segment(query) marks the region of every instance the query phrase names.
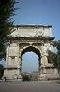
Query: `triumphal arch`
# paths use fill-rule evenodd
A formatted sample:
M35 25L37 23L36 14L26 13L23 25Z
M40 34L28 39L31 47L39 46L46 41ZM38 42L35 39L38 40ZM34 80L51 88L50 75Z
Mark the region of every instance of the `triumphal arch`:
M52 63L51 65L48 61L48 57L47 59L48 55L48 50L51 49L52 45L52 40L54 39L52 27L51 25L17 25L16 27L15 25L11 31L11 33L8 37L7 43L6 56L6 61L4 73L4 77L6 77L8 79L15 79L19 78L18 79L22 78L21 74L22 60L22 56L24 53L29 51L29 52L33 51L34 52L38 55L39 65L38 71L38 75L37 75L39 80L44 78L47 79L45 78L57 77L58 73L57 75L57 71L54 67ZM26 62L28 62L27 60Z

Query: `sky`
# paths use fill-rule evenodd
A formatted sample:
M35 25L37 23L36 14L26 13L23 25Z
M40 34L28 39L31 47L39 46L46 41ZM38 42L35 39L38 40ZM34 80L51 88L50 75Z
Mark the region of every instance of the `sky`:
M26 72L29 73L38 71L38 63L39 63L38 59L38 55L35 53L31 51L32 52L25 52L27 53L23 54L22 59L22 72Z
M48 25L52 25L54 34L52 35L54 35L56 40L59 40L60 38L60 0L16 0L20 2L21 3L17 3L15 6L16 8L20 8L15 11L15 16L13 16L13 20L16 21L13 23L17 25L24 24L39 24Z

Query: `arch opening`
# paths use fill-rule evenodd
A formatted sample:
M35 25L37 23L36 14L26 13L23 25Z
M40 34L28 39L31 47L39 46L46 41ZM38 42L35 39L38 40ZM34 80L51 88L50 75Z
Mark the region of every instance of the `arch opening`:
M30 46L24 49L23 50L21 54L21 63L22 63L21 65L21 72L23 72L22 69L23 68L23 61L24 61L24 57L27 58L25 62L27 63L28 67L27 67L27 71L29 67L31 65L31 66L34 66L32 64L34 64L35 65L35 67L38 67L37 73L39 71L39 68L41 63L40 61L40 58L41 58L41 54L40 54L40 51L37 48ZM34 68L35 70L30 71L30 72L33 72L33 71L36 72L35 70L36 70L36 68ZM28 61L30 61L29 63L30 63L30 64L28 64ZM31 64L31 63L33 63ZM30 60L31 60L31 61ZM35 63L35 64L34 63ZM31 67L30 68L31 68ZM26 71L25 71L26 72ZM28 72L29 73L29 72Z
M40 52L37 48L30 46L24 49L23 50L21 54L21 58L22 56L25 52L31 52L32 51L37 54L39 58L37 59L40 60L41 56ZM22 58L21 59L22 61Z

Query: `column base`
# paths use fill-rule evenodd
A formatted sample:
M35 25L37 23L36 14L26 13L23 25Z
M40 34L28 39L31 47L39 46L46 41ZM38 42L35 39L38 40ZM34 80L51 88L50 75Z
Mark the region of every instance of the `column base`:
M22 77L20 73L20 69L18 68L12 69L14 68L6 68L4 71L4 76L2 77L7 79L5 80L16 80L14 79L18 80L18 79L22 80Z
M45 80L54 79L58 79L59 77L58 71L57 68L56 68L52 66L45 66L40 68L40 73L38 79L39 80Z

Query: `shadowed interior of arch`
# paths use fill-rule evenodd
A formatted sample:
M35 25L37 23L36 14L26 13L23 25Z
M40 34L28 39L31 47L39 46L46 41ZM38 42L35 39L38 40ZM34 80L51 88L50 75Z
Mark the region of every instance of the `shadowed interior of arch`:
M40 55L41 57L39 50L34 47L30 46L24 49L23 50L21 54L21 57L22 67L21 71L23 72L30 73L34 72L38 72L38 71L40 64Z

